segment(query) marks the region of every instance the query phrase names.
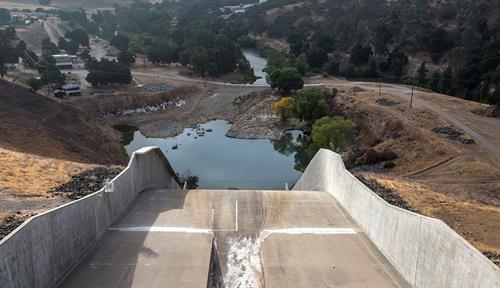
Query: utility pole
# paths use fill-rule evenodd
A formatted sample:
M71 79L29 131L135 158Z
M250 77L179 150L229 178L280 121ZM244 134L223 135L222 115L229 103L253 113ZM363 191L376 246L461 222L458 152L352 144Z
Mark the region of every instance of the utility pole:
M414 86L412 85L411 95L410 104L410 108L412 108L413 99L414 93Z

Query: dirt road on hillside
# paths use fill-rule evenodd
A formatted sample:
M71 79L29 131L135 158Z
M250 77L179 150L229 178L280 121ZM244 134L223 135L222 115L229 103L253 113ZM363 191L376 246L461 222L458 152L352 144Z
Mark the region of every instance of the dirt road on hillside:
M487 117L475 115L468 109L453 109L445 102L441 102L437 99L439 94L433 93L429 93L415 90L413 100L414 105L423 107L432 111L470 136L482 148L489 154L491 162L500 168L500 130L490 127L500 127L500 119L491 118L483 119ZM351 88L356 86L369 91L378 92L378 84L367 82L353 82L340 80L338 81L321 82L326 86L346 87ZM411 94L411 88L401 85L383 84L380 92L396 95L410 102ZM491 125L481 125L482 123Z

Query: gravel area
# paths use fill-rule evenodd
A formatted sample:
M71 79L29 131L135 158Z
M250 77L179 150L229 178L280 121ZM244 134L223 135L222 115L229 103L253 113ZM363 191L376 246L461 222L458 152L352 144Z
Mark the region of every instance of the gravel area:
M473 144L476 142L472 139L466 138L463 137L463 133L458 131L451 127L447 126L437 126L432 129L433 132L438 134L447 135L447 138L451 140L458 141L464 144Z
M19 211L15 213L10 215L9 215L3 219L3 220L0 225L0 240L4 238L5 237L19 226L25 221L29 218L36 215L38 213L32 212L23 212Z
M384 186L379 183L374 179L368 179L361 175L355 175L359 180L390 204L410 211L418 213L418 211L412 208L409 203L404 200L404 199L391 189Z
M61 194L68 198L72 200L81 198L89 194L99 191L104 185L106 179L112 179L124 169L120 167L97 167L85 170L78 174L71 177L71 179L67 182L50 190L53 194L59 195Z
M173 88L174 86L170 84L166 83L158 82L153 82L155 83L151 83L144 86L144 90L147 92L157 92L164 91L170 88Z
M375 102L380 105L385 106L393 106L401 103L390 99L384 98L378 98Z

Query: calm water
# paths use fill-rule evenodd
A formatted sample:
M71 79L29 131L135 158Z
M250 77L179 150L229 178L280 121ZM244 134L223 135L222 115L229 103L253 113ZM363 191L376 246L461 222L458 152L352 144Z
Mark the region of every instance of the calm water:
M291 188L302 174L294 169L294 157L293 153L280 154L274 149L273 142L269 140L253 140L229 138L224 135L231 126L226 121L216 120L200 125L200 129L212 129L212 132L205 132L205 136L199 138L194 128L186 128L182 134L175 137L165 138L145 138L139 131L135 132L133 141L125 147L129 155L135 150L148 146L156 146L160 147L177 173L183 174L190 170L191 174L197 175L200 179L200 188L212 189L217 188L262 189L284 189L286 181ZM294 139L301 133L295 130L290 138ZM174 145L178 145L178 149L172 149Z
M243 53L245 57L249 62L251 66L254 70L254 74L258 77L262 77L258 79L252 84L263 84L263 85L267 84L266 78L267 74L267 73L263 71L263 70L267 64L267 60L264 58L259 56L255 51L251 50L243 50Z

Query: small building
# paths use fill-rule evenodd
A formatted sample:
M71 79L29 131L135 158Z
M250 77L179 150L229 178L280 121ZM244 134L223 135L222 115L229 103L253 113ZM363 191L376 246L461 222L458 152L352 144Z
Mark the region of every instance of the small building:
M60 69L71 69L73 68L73 64L77 63L77 57L76 55L60 54L56 54L52 56L55 58L56 62L56 66Z

